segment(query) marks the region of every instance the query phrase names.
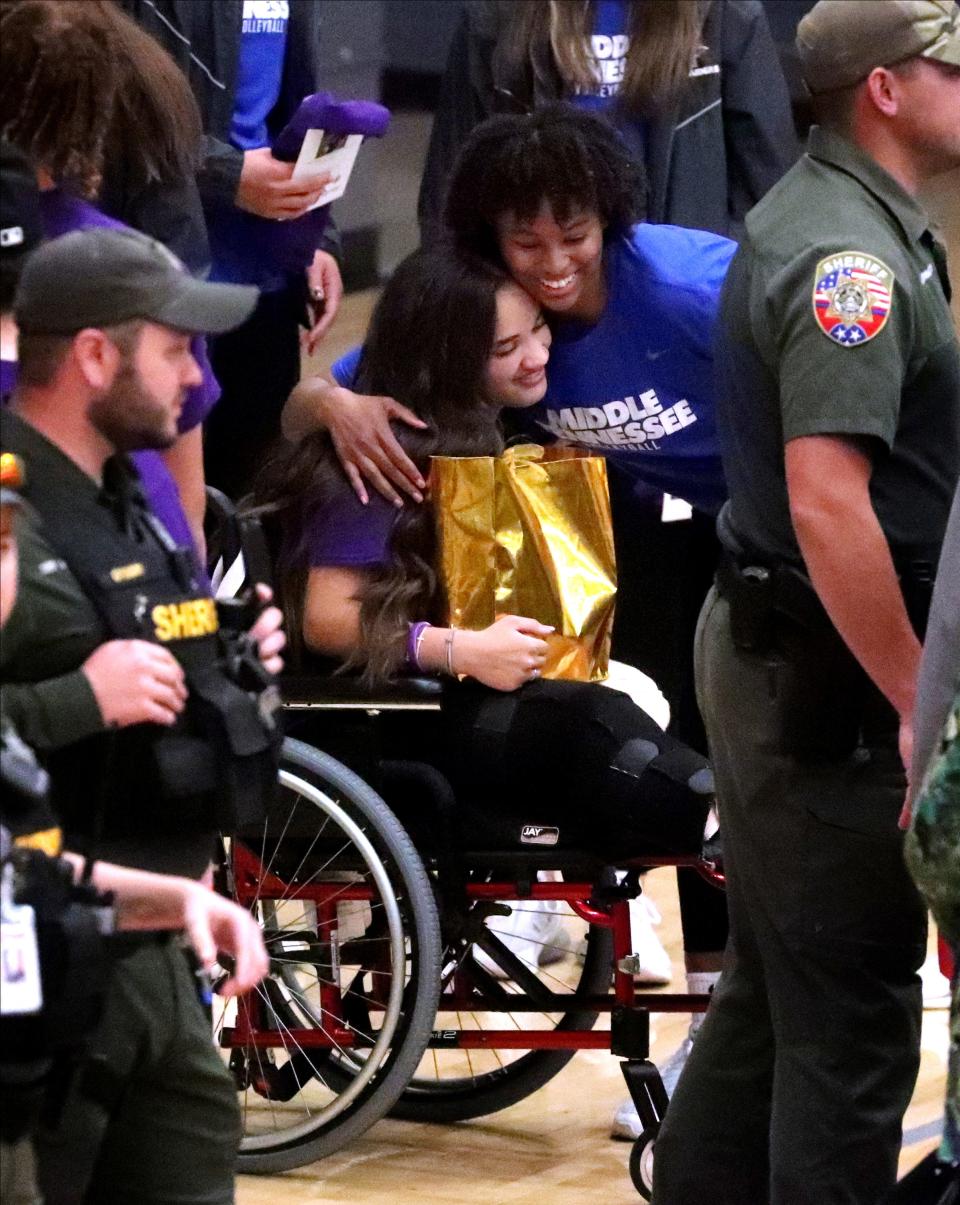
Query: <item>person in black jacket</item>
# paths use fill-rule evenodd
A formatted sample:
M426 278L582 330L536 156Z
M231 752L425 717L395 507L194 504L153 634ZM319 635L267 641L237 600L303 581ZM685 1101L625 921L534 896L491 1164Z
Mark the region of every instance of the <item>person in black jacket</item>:
M275 159L268 145L292 117L303 98L318 88L321 9L318 0L289 0L273 5L268 16L254 15L241 0L115 0L166 48L188 77L201 112L205 144L198 182L211 238L214 279L257 285L262 294L254 315L237 330L212 342L211 359L224 395L205 427L205 463L208 481L235 498L245 490L265 448L279 435L279 416L286 398L300 377L299 324L307 325L311 347L325 334L336 314L342 294L336 234L330 225L305 275L286 272L257 252L256 240L236 222L237 210L275 221L299 218L318 200L325 181L293 181L291 164Z
M419 197L419 217L424 244L441 234L444 189L459 147L475 126L495 112L525 112L560 98L607 114L645 166L648 179L647 220L686 226L737 237L744 215L792 164L798 154L786 85L760 0L659 0L658 4L582 5L576 0L528 0L522 5L503 0L471 0L466 5L449 54Z

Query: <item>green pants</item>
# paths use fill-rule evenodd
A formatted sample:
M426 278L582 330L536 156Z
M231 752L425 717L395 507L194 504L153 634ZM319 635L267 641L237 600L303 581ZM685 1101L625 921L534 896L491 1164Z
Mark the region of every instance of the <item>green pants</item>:
M195 980L180 949L170 940L145 944L118 960L101 1022L93 1036L86 1061L74 1080L59 1124L53 1132L43 1131L37 1137L38 1178L45 1205L85 1202L124 1205L224 1205L233 1201L234 1167L239 1138L239 1115L235 1087L213 1044L210 1025L197 996Z
M698 690L713 758L724 841L730 932L723 974L666 1116L656 1148L654 1191L655 1205L872 1205L895 1180L903 1114L909 1102L919 1063L921 996L916 970L924 959L925 911L905 868L897 820L904 789L894 725L888 739L841 754L793 754L790 728L805 697L818 694L806 659L739 651L731 640L728 603L711 591L696 635Z

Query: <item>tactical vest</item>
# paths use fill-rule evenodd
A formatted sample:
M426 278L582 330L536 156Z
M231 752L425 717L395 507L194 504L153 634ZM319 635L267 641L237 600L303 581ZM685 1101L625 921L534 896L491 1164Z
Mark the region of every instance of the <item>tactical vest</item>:
M177 547L159 521L148 510L128 462L118 456L105 465L105 480L115 487L113 495L79 497L68 487L53 479L28 491L29 501L41 518L44 538L66 564L100 617L102 639L141 639L165 646L184 669L188 692L187 705L172 728L147 723L126 727L80 741L46 759L54 785L54 800L67 831L96 837L147 837L219 830L230 833L260 823L276 785L281 734L278 723L279 695L244 634L222 627L218 608L196 570L192 551Z

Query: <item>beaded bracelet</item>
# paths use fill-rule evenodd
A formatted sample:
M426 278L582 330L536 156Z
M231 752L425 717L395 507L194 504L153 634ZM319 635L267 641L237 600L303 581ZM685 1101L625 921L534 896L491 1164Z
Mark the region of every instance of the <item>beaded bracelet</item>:
M409 624L407 643L407 662L415 670L423 673L423 667L419 659L423 637L427 629L433 626L428 622L422 621Z

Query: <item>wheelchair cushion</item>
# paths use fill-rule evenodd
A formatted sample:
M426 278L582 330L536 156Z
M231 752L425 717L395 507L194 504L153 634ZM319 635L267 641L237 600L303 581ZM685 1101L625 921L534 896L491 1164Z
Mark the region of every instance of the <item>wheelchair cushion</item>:
M712 778L706 760L667 734L625 695L596 684L536 681L511 694L498 694L468 682L446 693L443 714L446 750L445 769L459 801L468 807L515 825L558 827L563 846L576 845L615 859L631 856L698 853L712 796Z

